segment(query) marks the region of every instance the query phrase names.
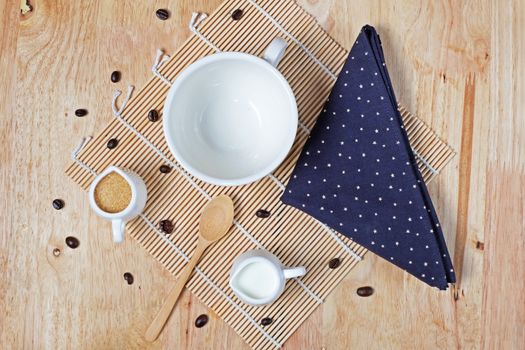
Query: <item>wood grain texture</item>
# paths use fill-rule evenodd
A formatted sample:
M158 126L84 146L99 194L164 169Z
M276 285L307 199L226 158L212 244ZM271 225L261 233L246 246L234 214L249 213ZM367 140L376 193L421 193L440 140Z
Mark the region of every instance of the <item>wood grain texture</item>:
M131 240L116 248L111 242L107 224L90 212L86 195L62 175L72 149L81 136L93 134L111 119L109 107L113 88L125 89L127 82L141 87L151 75L149 68L157 46L172 52L189 36L187 26L192 10L211 12L220 1L50 1L32 0L33 11L21 17L19 1L0 1L0 84L0 130L3 148L0 154L0 250L0 344L6 348L184 348L201 349L246 348L244 341L212 313L208 324L199 330L192 325L198 315L209 312L185 292L160 339L150 346L141 336L153 311L158 309L171 285L172 277ZM525 4L520 1L378 1L300 1L342 45L349 49L363 23L370 23L379 30L398 100L422 118L460 153L430 187L450 248L462 270L454 299L454 291L441 293L427 287L395 267L370 254L284 346L289 349L450 348L520 349L525 347L525 238L525 191L525 45L522 34L525 29ZM374 286L375 294L367 298L358 297L354 290L364 285ZM171 10L171 19L160 22L153 13L161 6ZM71 234L79 238L80 247L72 251L63 241ZM63 211L52 210L51 201L59 196L67 203ZM123 72L123 80L116 85L110 82L110 74L115 68ZM82 119L73 116L75 108L87 108L90 114ZM129 270L136 280L129 286L122 275ZM57 258L51 253L55 247L62 251Z
M324 300L359 262L355 254L363 256L365 249L356 245L343 236L336 236L310 217L282 204L278 199L282 194L279 181L286 183L307 136L304 128L299 128L292 150L278 168L273 172L274 178L261 180L248 186L222 187L195 183L181 175L163 138L162 123L152 123L144 116L153 108L161 112L168 88L158 77L152 76L151 80L129 100L119 118L112 121L79 152L76 160L67 168L66 173L85 190L93 179L92 172L100 172L111 163L133 169L144 179L150 193L148 202L141 218L127 225L127 235L136 241L180 281L187 265L182 252L190 254L196 244L198 233L198 214L210 196L225 192L233 199L236 209L236 222L227 238L208 250L197 272L186 285L192 294L226 322L254 349L266 350L284 343L316 309L319 300ZM287 266L304 265L308 272L302 279L288 282L283 294L275 303L262 307L250 307L236 298L228 284L229 271L235 257L256 246L270 250ZM197 28L201 34L222 50L243 51L259 56L275 35L283 35L248 0L226 0ZM334 83L296 44L290 43L279 69L289 82L297 100L300 122L306 128L312 127ZM265 0L259 3L296 37L311 49L334 72L338 71L349 53L330 37L307 12L292 0ZM422 121L408 114L401 106L400 110L411 146L416 154L423 178L428 181L433 175L430 169L440 170L455 154ZM193 35L160 67L160 73L172 82L182 69L199 57L213 52L203 40ZM155 223L168 217L175 225L175 231L168 237L154 229ZM149 147L128 131L130 125L155 145ZM257 219L253 213L262 207L272 211L271 217L264 220ZM170 164L175 170L169 175L159 173L160 164ZM108 138L116 137L120 140L118 148L107 150ZM342 258L338 269L330 269L327 263L335 256ZM274 322L263 328L257 326L263 317L271 317ZM239 9L243 10L242 20L236 22L230 16ZM146 340L150 338L152 332L146 331Z

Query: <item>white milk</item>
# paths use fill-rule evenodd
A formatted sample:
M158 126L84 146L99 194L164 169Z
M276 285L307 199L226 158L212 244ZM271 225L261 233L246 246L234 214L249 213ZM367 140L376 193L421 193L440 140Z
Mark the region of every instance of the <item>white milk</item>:
M253 262L247 265L238 272L234 279L236 288L238 288L240 292L252 298L257 299L266 298L275 294L280 283L278 274L274 267L270 263L263 261L256 261L258 262Z

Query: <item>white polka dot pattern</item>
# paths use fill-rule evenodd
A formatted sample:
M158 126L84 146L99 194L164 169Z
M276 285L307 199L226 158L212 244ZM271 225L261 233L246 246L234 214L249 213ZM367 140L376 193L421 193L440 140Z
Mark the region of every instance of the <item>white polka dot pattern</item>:
M365 26L351 51L348 59L298 161L282 199L286 203L304 211L432 286L445 289L455 281L455 275L439 223L430 198L418 168L404 129L386 67L378 35L372 27Z

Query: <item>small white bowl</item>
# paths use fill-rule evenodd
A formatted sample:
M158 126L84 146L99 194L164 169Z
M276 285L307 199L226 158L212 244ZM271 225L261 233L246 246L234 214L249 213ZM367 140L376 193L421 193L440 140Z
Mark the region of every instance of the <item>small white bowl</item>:
M293 144L297 130L298 116L296 101L290 86L280 72L265 60L248 54L232 52L214 54L201 59L192 64L179 75L170 89L164 107L163 126L166 139L170 149L176 159L189 173L210 184L229 186L246 184L262 178L272 172L286 157Z

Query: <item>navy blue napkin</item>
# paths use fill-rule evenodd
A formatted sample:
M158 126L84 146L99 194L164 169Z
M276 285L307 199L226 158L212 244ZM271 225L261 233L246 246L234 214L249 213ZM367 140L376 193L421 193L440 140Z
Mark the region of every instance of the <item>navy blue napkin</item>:
M379 37L373 27L365 26L359 34L326 104L301 154L282 198L283 202L298 208L430 285L443 289L455 281L455 275L440 225L425 184L420 173L397 107L397 103L385 63Z

